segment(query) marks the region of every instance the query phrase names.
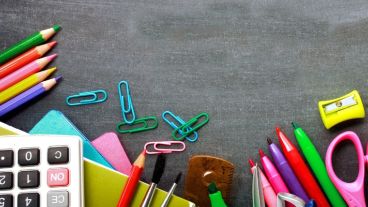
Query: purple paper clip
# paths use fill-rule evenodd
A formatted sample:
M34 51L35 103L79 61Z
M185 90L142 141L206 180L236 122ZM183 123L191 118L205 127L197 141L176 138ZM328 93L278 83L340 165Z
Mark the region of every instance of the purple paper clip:
M186 146L184 142L180 141L160 141L158 142L147 142L144 147L145 150L147 154L159 154L163 153L166 154L176 152L181 152L185 150L186 148ZM165 148L159 147L160 145L169 146L175 145L179 145L179 147L177 148ZM148 148L152 145L153 145L153 149L151 152Z

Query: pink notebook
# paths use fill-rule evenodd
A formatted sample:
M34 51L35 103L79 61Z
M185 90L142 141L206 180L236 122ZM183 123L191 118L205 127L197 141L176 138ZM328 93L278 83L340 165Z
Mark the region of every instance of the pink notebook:
M91 143L104 158L118 171L126 175L129 175L132 165L120 141L118 136L113 132L108 132L93 140Z

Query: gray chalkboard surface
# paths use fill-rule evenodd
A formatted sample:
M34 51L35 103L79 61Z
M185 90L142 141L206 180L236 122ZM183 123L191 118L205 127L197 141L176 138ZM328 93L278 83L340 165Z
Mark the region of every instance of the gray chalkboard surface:
M41 100L30 105L3 121L27 132L48 110L55 109L63 112L92 140L107 131L114 131L116 123L121 120L120 109L116 87L119 80L129 80L136 112L139 117L150 115L160 116L163 111L170 110L187 120L202 111L209 112L211 121L199 131L200 137L197 143L188 143L188 149L184 153L168 155L167 168L159 187L168 190L178 171L186 172L188 157L198 154L208 154L218 156L233 162L236 166L231 198L233 206L251 206L251 176L247 162L248 158L258 159L258 148L266 149L266 136L275 138L274 125L281 126L294 142L290 121L296 121L309 133L320 152L324 155L330 141L339 133L346 130L355 130L365 144L368 135L366 122L362 120L350 122L328 131L322 125L317 107L317 101L338 97L356 89L360 91L364 102L368 101L367 93L368 37L368 3L364 1L327 0L323 1L288 1L184 0L157 0L153 1L131 0L36 0L0 0L0 50L5 48L32 33L58 23L64 28L55 38L59 44L53 51L60 55L51 65L58 66L58 74L62 74L65 80L55 89ZM153 131L119 136L130 158L135 159L147 141L170 139L171 129L160 119L159 128ZM109 93L109 100L102 104L70 108L65 103L65 97L78 92L105 88ZM335 162L338 175L348 180L354 180L357 164L353 147L344 147L337 153ZM144 180L151 180L154 157L149 157L144 174ZM181 182L177 194L181 195L183 186Z

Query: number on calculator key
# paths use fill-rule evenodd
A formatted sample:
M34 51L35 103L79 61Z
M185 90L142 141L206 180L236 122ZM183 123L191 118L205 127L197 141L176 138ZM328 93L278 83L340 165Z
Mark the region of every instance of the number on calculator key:
M40 205L40 201L39 203L40 197L38 193L22 193L18 195L18 207L39 207Z
M27 149L20 149L18 152L18 161L19 165L23 166L34 165L38 165L40 161L40 153L39 149L35 148L31 148Z
M13 207L13 196L10 194L4 194L0 195L0 207Z
M13 188L13 173L11 172L0 172L0 190L10 189Z

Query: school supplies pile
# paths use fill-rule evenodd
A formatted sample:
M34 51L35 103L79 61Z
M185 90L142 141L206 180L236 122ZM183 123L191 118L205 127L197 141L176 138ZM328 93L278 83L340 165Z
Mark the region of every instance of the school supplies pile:
M269 149L273 162L269 159L261 149L259 150L261 159L261 163L266 174L265 176L260 168L258 171L259 175L254 175L253 180L253 189L261 189L263 191L253 190L253 202L254 206L264 206L264 202L269 206L282 206L285 204L280 199L286 200L290 199L298 203L297 206L305 206L303 205L313 206L314 201L318 207L319 206L346 206L345 202L331 181L323 161L320 155L308 136L304 131L297 123L292 122L296 139L307 162L306 164L303 158L294 145L282 130L278 126L275 130L282 150L268 138ZM250 160L252 171L254 173L257 166ZM312 171L309 170L308 163Z
M56 58L57 54L50 55L42 58L42 56L55 46L57 42L53 41L45 44L43 44L61 29L59 25L56 25L51 28L37 32L24 39L18 43L1 52L0 53L0 64L4 64L0 66L0 117L4 116L48 91L53 87L61 80L61 76L47 80L45 79L52 74L56 69L55 67L44 71L40 71L55 58Z

